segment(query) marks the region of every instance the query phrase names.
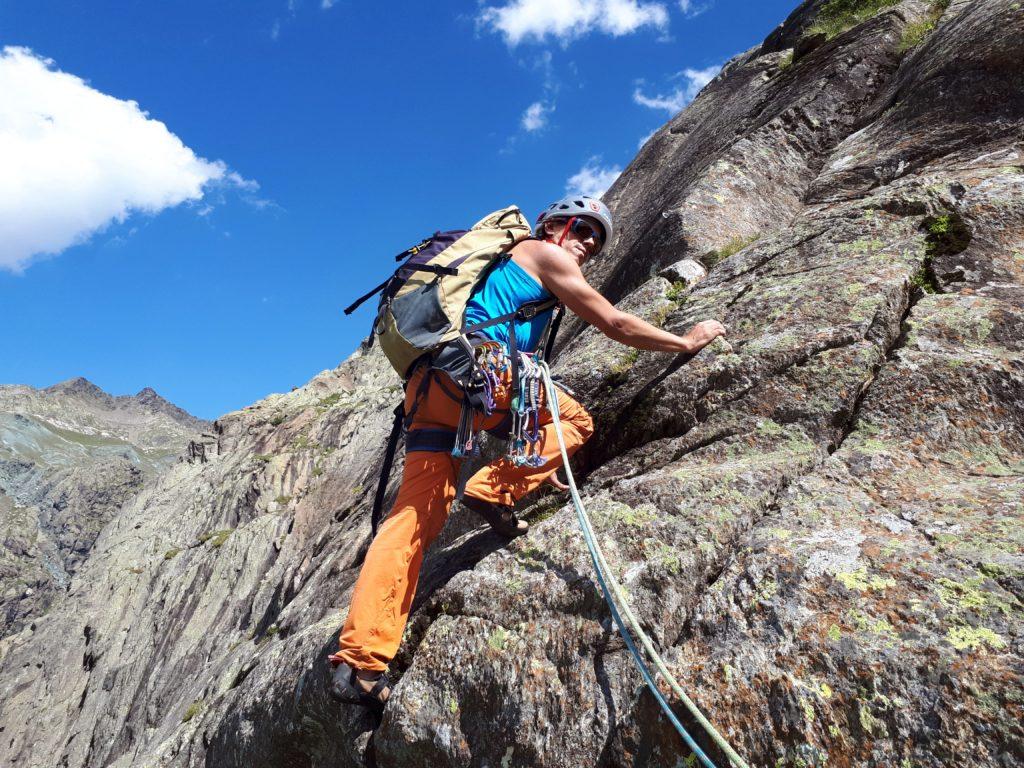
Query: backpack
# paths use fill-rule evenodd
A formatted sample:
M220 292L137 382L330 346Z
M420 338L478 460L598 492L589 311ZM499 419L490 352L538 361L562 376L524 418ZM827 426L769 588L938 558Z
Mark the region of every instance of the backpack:
M371 329L370 344L376 335L383 352L399 375L406 381L410 377L418 362L472 332L488 326L511 320L511 316L494 318L467 328L463 324L466 307L473 290L499 258L506 257L513 246L531 235L530 225L516 206L510 206L485 217L468 230L438 232L396 256L395 261L405 261L389 278L343 311L347 315L372 296L381 293L376 318ZM461 385L467 371L450 370L450 374ZM533 311L543 311L538 305Z

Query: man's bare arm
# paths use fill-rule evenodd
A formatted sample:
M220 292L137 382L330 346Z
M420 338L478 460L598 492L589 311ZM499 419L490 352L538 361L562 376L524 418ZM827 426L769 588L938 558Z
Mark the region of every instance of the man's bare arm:
M640 318L617 309L587 282L578 264L555 246L539 242L530 254L531 264L539 274L542 284L571 310L613 340L638 349L673 352L694 353L726 331L718 321L709 320L698 323L684 336L678 336L658 328Z

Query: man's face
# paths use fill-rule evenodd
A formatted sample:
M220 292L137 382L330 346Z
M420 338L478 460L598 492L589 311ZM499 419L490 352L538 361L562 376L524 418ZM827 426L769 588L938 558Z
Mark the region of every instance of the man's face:
M557 222L553 234L556 240L565 232L561 246L575 258L580 266L601 249L601 236L599 226L582 217L577 217L572 220L572 224L566 229L566 221Z

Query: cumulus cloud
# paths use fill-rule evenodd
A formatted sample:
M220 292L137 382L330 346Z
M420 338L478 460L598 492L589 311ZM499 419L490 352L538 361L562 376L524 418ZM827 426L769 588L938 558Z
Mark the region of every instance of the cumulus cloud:
M702 70L696 70L689 67L678 75L686 81L670 93L648 96L643 93L640 87L636 88L633 95L635 103L654 109L660 109L674 114L680 111L693 100L700 91L704 87L716 76L721 69L721 65L714 65Z
M601 166L601 157L591 157L580 170L570 177L566 183L566 192L570 194L577 193L593 197L601 197L618 177L621 173L621 168L617 166Z
M541 130L547 125L548 114L554 109L542 102L538 101L530 105L525 111L521 119L521 127L528 132L533 132Z
M483 7L477 18L478 25L501 34L511 47L525 41L543 42L548 36L565 44L594 31L615 36L630 34L644 27L653 27L660 30L667 28L669 16L665 5L659 2L643 2L639 0L512 0L502 7Z
M55 69L52 61L40 57L24 47L5 47L0 54L0 193L0 268L21 272L36 255L54 254L83 241L112 222L122 222L133 212L155 213L181 203L200 200L209 186L235 186L251 196L259 186L230 171L223 162L201 159L161 122L151 118L133 101L123 101L95 90L78 77Z

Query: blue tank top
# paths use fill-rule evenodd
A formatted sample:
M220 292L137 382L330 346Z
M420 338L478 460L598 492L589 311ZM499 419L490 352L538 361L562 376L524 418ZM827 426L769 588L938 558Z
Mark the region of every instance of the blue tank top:
M509 258L498 262L485 279L474 291L467 304L464 324L467 326L516 311L523 303L554 298L534 277ZM516 339L519 350L529 352L535 351L553 310L552 308L538 314L532 319L515 322ZM509 322L492 325L477 332L509 347Z

